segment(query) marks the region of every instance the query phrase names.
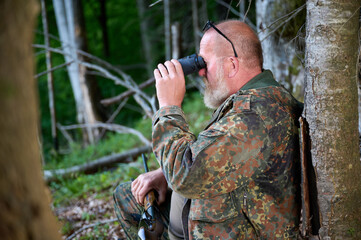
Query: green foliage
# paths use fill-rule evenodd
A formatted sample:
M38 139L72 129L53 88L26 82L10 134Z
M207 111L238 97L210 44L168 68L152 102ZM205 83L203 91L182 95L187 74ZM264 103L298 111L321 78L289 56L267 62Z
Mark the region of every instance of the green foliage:
M81 219L86 221L89 222L95 219L96 218L95 214L90 214L87 212L83 212L81 218Z
M71 145L71 153L67 155L61 156L60 155L48 161L45 167L46 169L50 169L65 168L85 163L99 158L103 156L109 155L114 153L118 153L132 148L136 146L142 145L141 141L135 136L130 134L121 134L109 133L107 138L94 145L90 145L84 148L81 144L75 144Z
M93 240L95 239L100 240L104 240L109 239L108 237L108 233L109 225L107 224L103 225L96 225L87 235L83 236L80 237L80 240Z
M61 234L63 235L67 235L73 231L74 229L73 230L73 225L69 222L63 222L61 230Z
M355 235L355 229L353 228L349 228L347 232L350 237L354 237Z
M142 165L140 161L138 161L133 164L119 164L118 167L111 170L97 173L90 175L83 174L79 174L75 179L62 179L58 182L52 182L50 186L52 193L54 206L56 207L60 205L66 205L72 202L72 200L80 198L83 199L95 194L97 198L102 198L109 197L116 186L121 182L129 181L135 178L142 173ZM90 216L82 216L85 217L92 217Z

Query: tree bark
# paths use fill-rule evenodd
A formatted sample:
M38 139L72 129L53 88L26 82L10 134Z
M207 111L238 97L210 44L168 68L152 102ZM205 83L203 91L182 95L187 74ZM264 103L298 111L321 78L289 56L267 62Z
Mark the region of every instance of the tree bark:
M356 70L358 47L358 22L360 1L332 1L308 0L307 4L306 43L306 72L305 105L304 115L309 123L311 142L311 150L313 165L316 171L318 198L321 226L319 234L322 239L361 239L361 182L360 178L361 172L360 157L359 153L358 120L357 108L358 104Z
M36 88L36 84L33 77L34 60L31 44L33 40L33 30L35 26L36 15L39 9L38 1L32 0L6 0L0 2L0 117L0 130L1 134L0 143L0 204L1 208L0 215L1 223L0 227L1 239L8 240L20 240L31 239L38 240L61 239L56 221L50 209L50 194L46 189L41 172L40 156L37 138L38 120Z
M359 119L358 127L360 139L361 137L361 38L359 38L359 48L358 71L358 99L359 103L358 107ZM361 17L360 17L359 22L359 31L361 31ZM360 11L360 16L361 16L361 9ZM361 143L360 146L361 148Z

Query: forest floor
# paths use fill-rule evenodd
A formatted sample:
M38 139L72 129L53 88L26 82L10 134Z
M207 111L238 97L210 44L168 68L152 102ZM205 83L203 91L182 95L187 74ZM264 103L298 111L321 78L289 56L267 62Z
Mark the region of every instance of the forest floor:
M59 207L54 209L55 214L63 226L62 231L63 238L68 240L73 239L85 240L86 239L96 239L98 240L103 239L116 240L125 239L124 233L115 215L113 204L113 200L111 196L102 199L98 199L95 194L87 198L75 200L66 207Z

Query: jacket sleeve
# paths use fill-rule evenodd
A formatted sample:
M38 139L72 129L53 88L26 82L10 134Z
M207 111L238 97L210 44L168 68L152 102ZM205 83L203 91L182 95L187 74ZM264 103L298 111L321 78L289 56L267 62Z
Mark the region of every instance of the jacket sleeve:
M208 198L233 191L235 189L242 186L248 186L250 179L258 175L266 167L264 161L267 151L266 144L268 140L268 136L267 131L261 118L255 113L251 111L231 111L204 131L196 138L189 130L188 124L185 120L184 114L180 108L175 106L161 108L155 115L153 119L153 129L152 133L153 151L163 170L165 176L172 189L187 198L195 199L198 198Z

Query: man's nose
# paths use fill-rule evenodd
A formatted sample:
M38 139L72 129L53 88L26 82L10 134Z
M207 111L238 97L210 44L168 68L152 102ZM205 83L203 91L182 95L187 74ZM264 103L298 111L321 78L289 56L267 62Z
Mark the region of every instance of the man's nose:
M198 76L205 77L206 71L206 69L204 68L200 70L199 70L198 74L200 75Z

